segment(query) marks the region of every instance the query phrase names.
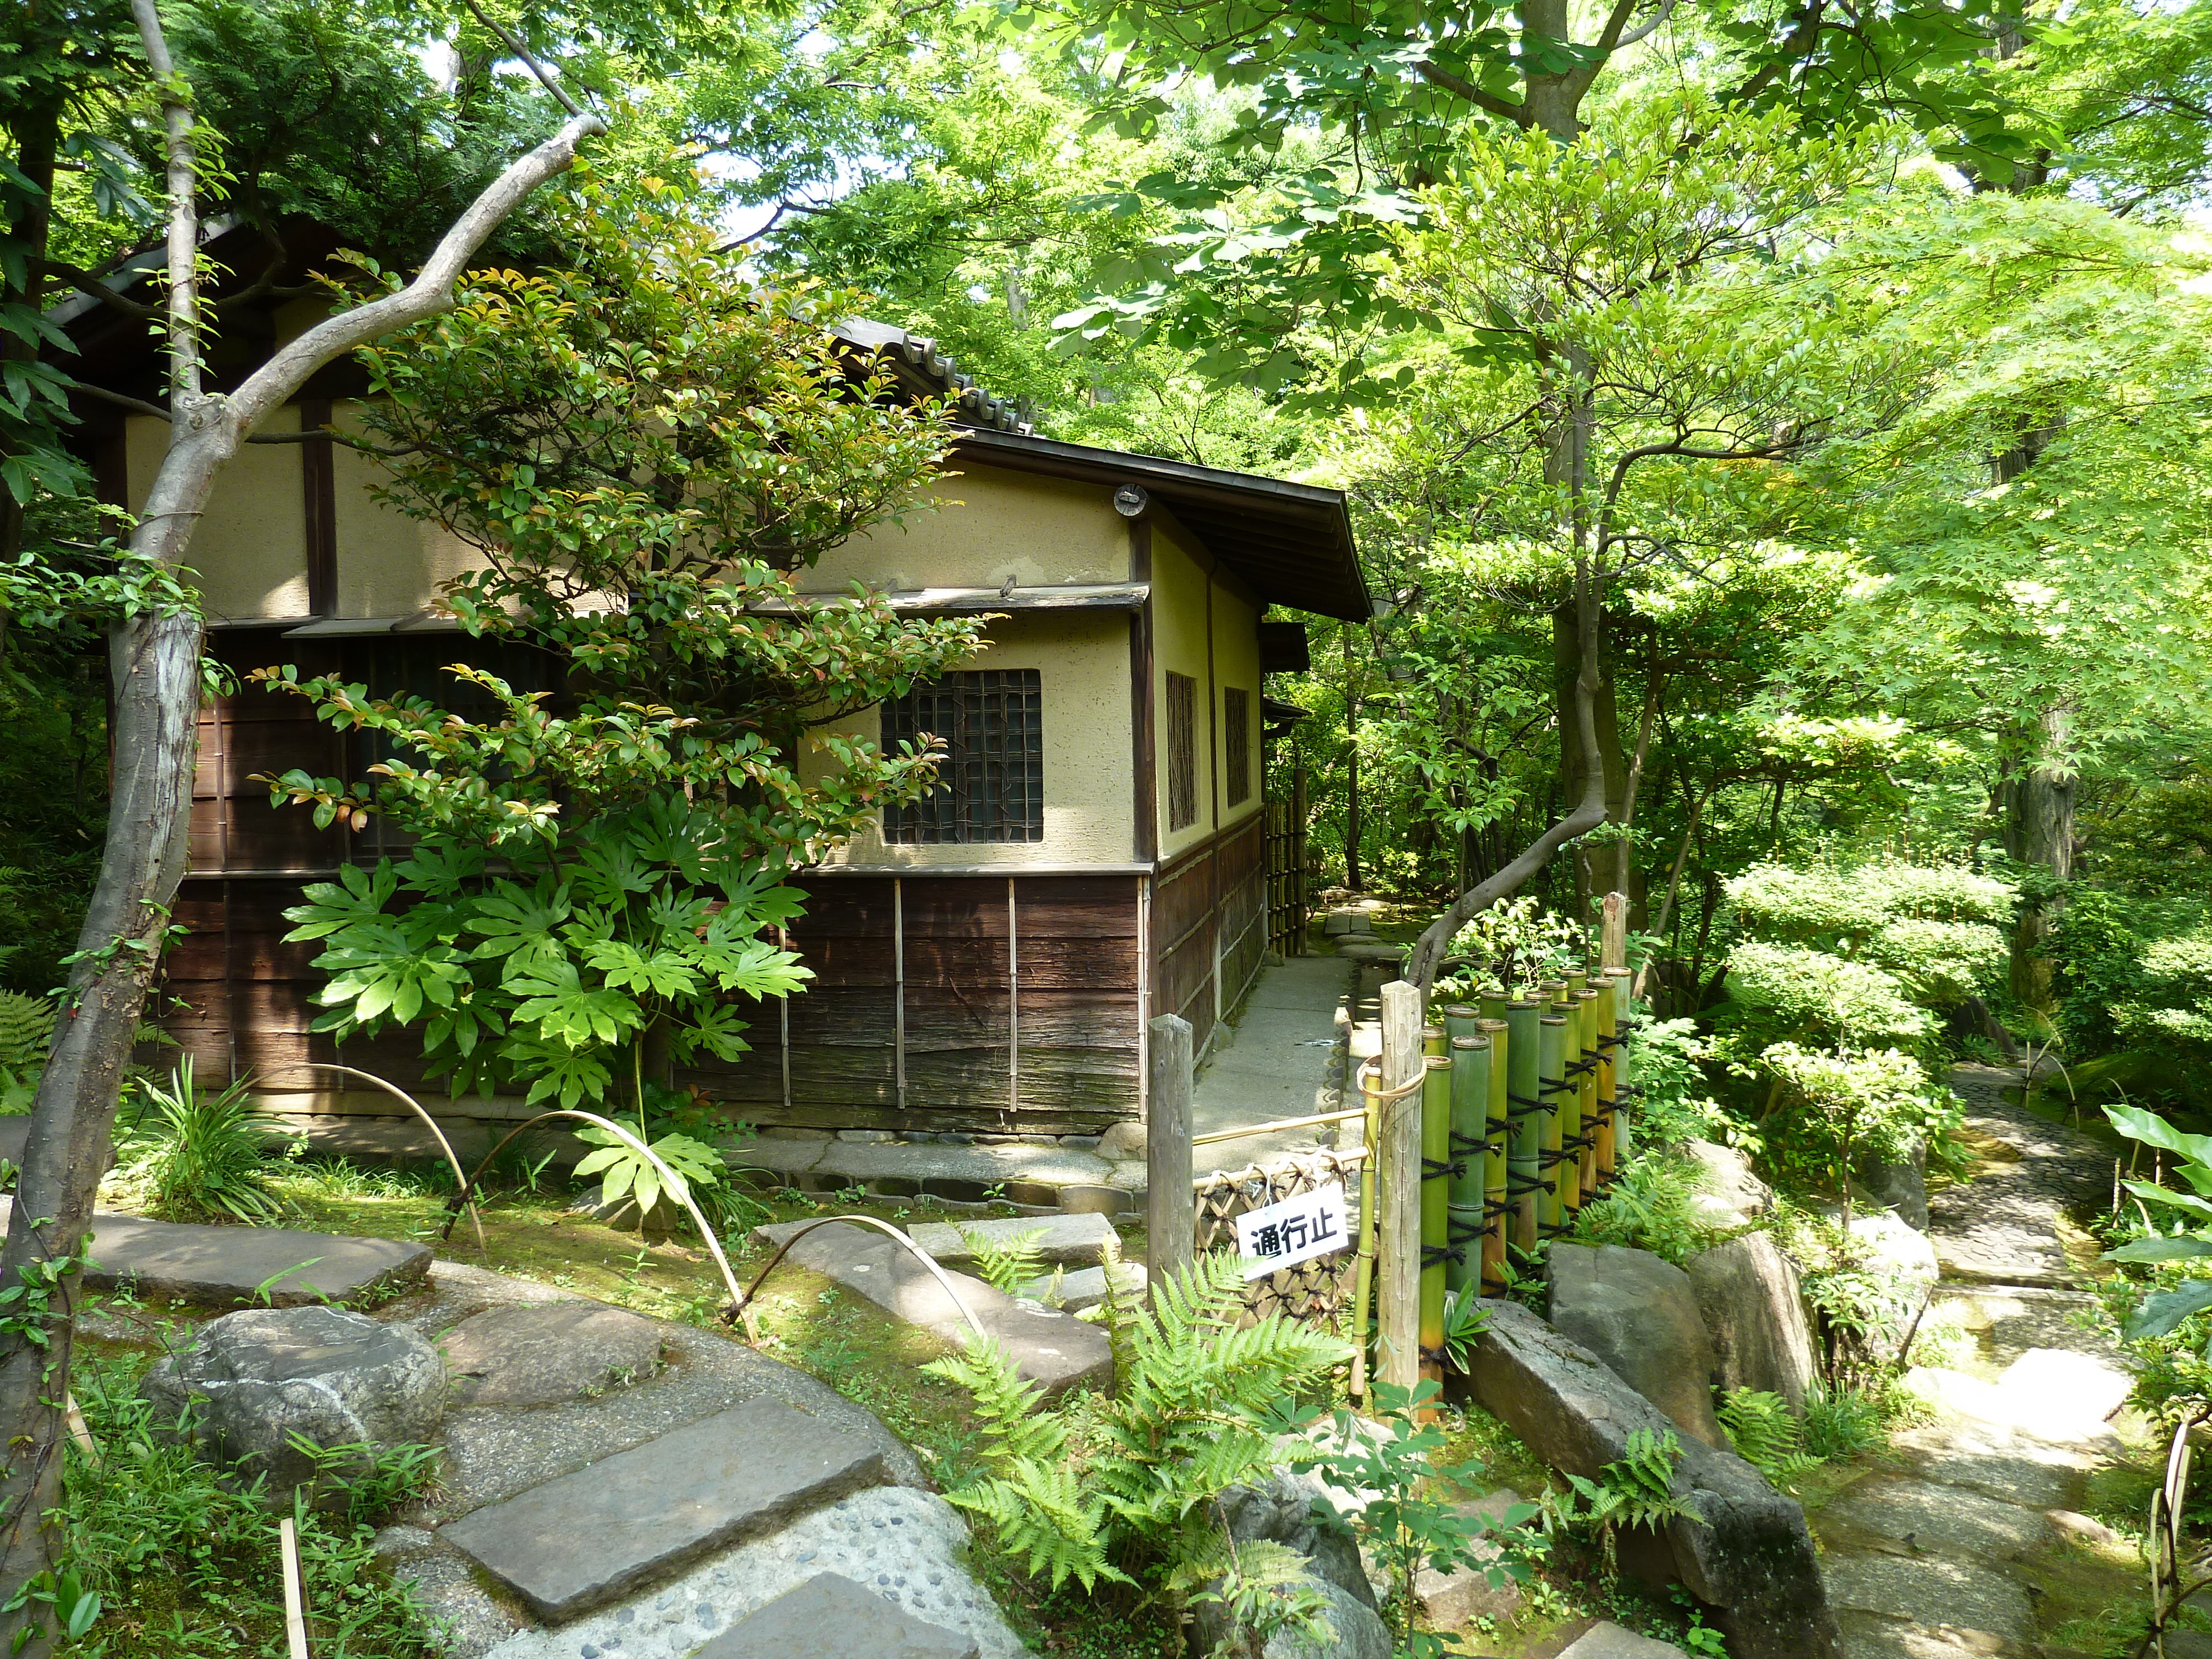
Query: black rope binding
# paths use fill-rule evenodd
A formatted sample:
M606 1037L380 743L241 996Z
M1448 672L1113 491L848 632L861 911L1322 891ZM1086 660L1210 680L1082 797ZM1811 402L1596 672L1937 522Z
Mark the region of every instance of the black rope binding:
M1422 1166L1421 1180L1425 1182L1435 1179L1463 1177L1468 1173L1463 1158L1455 1158L1447 1162L1437 1162L1424 1157L1421 1161Z
M1533 1098L1512 1093L1509 1091L1507 1099L1510 1104L1505 1118L1509 1124L1528 1116L1535 1112L1549 1109L1541 1097Z
M1509 1175L1507 1191L1509 1199L1550 1190L1550 1183L1536 1179Z

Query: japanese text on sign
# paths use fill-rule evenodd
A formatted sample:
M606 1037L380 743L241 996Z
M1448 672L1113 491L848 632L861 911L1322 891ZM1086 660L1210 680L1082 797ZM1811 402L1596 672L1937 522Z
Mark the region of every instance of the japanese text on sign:
M1343 1186L1333 1183L1237 1216L1235 1220L1239 1251L1244 1261L1244 1278L1249 1281L1316 1257L1350 1248Z

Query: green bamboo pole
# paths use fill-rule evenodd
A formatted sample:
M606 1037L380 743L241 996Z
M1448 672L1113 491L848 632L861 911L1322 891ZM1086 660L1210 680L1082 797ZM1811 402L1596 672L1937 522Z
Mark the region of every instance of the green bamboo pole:
M1587 1203L1597 1195L1601 1183L1597 1166L1596 1139L1600 1132L1598 1109L1600 1001L1605 994L1595 989L1586 989L1579 994L1582 1043L1579 1097L1580 1134L1587 1143L1578 1152L1580 1201Z
M1545 1013L1540 1022L1539 1046L1540 1079L1537 1093L1545 1108L1538 1115L1541 1126L1540 1191L1538 1195L1538 1224L1540 1237L1555 1236L1563 1227L1562 1178L1565 1167L1561 1155L1562 1109L1570 1090L1564 1073L1570 1024L1564 1014Z
M1419 1315L1423 1374L1433 1364L1440 1378L1448 1281L1444 1252L1449 1247L1449 1164L1452 1115L1451 1064L1447 1049L1448 1039L1441 1028L1431 1028L1423 1033L1426 1069L1421 1096L1421 1261Z
M1505 1018L1510 1002L1509 995L1504 992L1495 993L1485 993L1479 1000L1479 1012L1481 1018L1487 1021L1501 1021Z
M1377 1164L1380 1145L1382 1085L1378 1064L1364 1064L1361 1068L1364 1158L1361 1160L1358 1249L1355 1267L1354 1311L1350 1339L1354 1347L1349 1391L1354 1399L1366 1400L1370 1321L1374 1274L1376 1264L1376 1227L1378 1218Z
M1487 1039L1486 1141L1483 1176L1483 1232L1480 1260L1483 1295L1493 1295L1504 1292L1510 1143L1508 1024L1504 1018L1485 1018L1480 1023Z
M1631 1104L1635 1090L1632 1080L1633 1042L1621 1041L1614 1049L1614 1091L1616 1101L1614 1152L1616 1165L1627 1161L1632 1152L1633 1111ZM1632 975L1624 969L1610 975L1615 987L1617 1035L1625 1039L1631 1036L1634 1028Z
M1613 1040L1617 1029L1616 1012L1623 984L1609 975L1595 981L1598 1055L1595 1071L1597 1122L1595 1131L1595 1166L1600 1187L1610 1184L1616 1167L1616 1063Z
M1534 1250L1537 1243L1540 1178L1541 1112L1536 1109L1540 1086L1540 1006L1534 1000L1510 1001L1505 1017L1509 1034L1507 1049L1510 1103L1512 1115L1509 1170L1510 1200L1515 1206L1512 1225L1513 1243L1524 1252Z
M1451 1036L1450 1156L1455 1167L1449 1188L1448 1237L1453 1254L1445 1264L1447 1290L1455 1296L1480 1274L1479 1243L1483 1230L1482 1203L1486 1175L1484 1142L1486 1138L1491 1038L1479 1033Z
M1551 994L1550 1012L1566 1020L1560 1063L1560 1088L1546 1098L1554 1108L1555 1127L1547 1128L1547 1153L1554 1158L1547 1173L1558 1196L1559 1212L1554 1224L1565 1225L1580 1209L1579 1167L1574 1157L1573 1138L1579 1133L1580 1104L1577 1066L1582 1044L1575 982L1583 976L1577 974L1547 982Z

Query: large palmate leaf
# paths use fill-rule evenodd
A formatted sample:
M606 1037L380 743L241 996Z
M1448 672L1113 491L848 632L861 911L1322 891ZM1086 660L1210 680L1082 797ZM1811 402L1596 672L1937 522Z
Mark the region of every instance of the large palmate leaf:
M2192 1279L2172 1289L2151 1292L2122 1328L2124 1336L2131 1341L2166 1337L2189 1316L2212 1308L2212 1279Z

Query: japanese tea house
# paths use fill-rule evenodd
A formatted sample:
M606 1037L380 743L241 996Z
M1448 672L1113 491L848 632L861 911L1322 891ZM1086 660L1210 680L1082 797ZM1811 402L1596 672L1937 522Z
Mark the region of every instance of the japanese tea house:
M957 396L962 423L940 511L851 540L801 577L807 590L836 593L857 578L917 615L1000 613L974 664L850 724L886 739L927 730L950 742L940 791L921 806L893 811L796 883L811 896L791 939L817 976L804 994L761 1010L742 1062L686 1077L750 1122L822 1127L1091 1134L1143 1113L1147 1018L1180 1013L1202 1048L1255 978L1269 941L1267 844L1262 770L1265 675L1305 665L1303 626L1263 620L1269 606L1352 619L1370 607L1342 495L1330 489L1050 441L957 373L952 361L897 330L856 322L846 331L855 351L881 352L913 392ZM270 1109L306 1123L325 1145L376 1152L399 1144L389 1101L309 1066L336 1060L413 1085L422 1070L411 1033L344 1043L311 1032L317 946L283 943L283 910L341 862L378 858L380 829L316 830L304 809L274 810L252 775L295 767L352 778L365 763L297 701L248 687L204 709L190 865L175 915L191 931L169 961L167 986L185 1005L167 1018L206 1082L250 1074ZM452 692L438 667L463 655L500 667L434 610L440 582L470 565L471 550L374 500L374 459L326 440L246 447L222 477L193 546L217 658L240 670L280 661L367 682L373 692ZM155 400L162 367L143 324L80 300L56 310L82 349L74 372L116 392ZM81 433L107 500L140 501L165 446L164 422L84 398ZM232 374L313 317L309 301L227 321L214 362ZM333 364L270 429L346 428L358 378ZM520 1116L520 1102L440 1103L461 1118Z

